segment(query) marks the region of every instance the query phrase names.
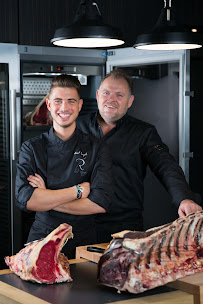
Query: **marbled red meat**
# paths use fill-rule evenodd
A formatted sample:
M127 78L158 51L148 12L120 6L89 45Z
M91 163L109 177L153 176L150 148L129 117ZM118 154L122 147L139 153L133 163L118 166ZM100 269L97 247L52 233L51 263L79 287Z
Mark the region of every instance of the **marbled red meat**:
M61 251L65 241L69 238L73 237L72 231L72 227L68 224L64 223L51 232L47 237L41 240L33 242L29 244L15 255L10 257L9 256L5 257L5 262L14 273L21 277L21 279L34 282L51 284L57 282L72 281L69 268L69 264L68 259Z
M100 259L98 266L98 278L99 282L105 285L114 287L119 290L128 291L132 293L139 293L165 284L195 273L203 271L203 210L178 219L172 223L143 232L132 232L124 233L121 238L117 238L112 241L109 247Z
M30 123L32 125L52 125L52 120L49 114L49 112L46 105L46 102L43 102L42 104L41 102L32 114L31 116Z

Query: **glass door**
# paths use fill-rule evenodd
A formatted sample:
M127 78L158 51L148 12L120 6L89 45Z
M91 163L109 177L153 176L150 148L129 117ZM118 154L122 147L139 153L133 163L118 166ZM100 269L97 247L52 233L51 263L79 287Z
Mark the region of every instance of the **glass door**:
M11 255L17 253L22 247L21 234L22 236L21 221L21 214L15 205L15 181L16 163L18 155L18 151L21 144L21 101L17 94L20 90L20 62L18 52L18 46L15 44L0 43L0 268L5 268L4 256Z

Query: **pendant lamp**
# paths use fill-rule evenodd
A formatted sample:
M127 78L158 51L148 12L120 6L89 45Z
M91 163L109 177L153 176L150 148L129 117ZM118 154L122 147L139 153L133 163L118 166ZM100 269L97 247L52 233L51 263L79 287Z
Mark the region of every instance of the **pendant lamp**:
M100 11L96 2L94 2L91 0L82 0L77 11L75 18L72 24L64 26L60 28L55 31L54 37L51 41L54 45L66 47L87 48L99 48L116 46L124 44L121 31L120 30L109 25L103 23Z
M202 47L203 41L203 35L199 33L197 29L187 29L181 26L176 23L174 10L171 4L171 0L164 0L164 7L163 7L159 18L155 26L150 33L142 34L137 37L136 42L133 47L137 49L150 50L172 50L193 49Z

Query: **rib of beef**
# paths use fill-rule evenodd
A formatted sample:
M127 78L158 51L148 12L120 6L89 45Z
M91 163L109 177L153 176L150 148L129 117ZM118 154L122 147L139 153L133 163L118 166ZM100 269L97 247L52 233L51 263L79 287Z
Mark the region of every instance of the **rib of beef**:
M98 266L98 278L99 282L105 285L117 288L119 290L128 291L132 293L139 293L157 287L203 270L203 210L189 215L183 218L179 218L172 223L143 232L129 232L124 234L121 238L117 238L113 240L108 248L100 259Z
M21 277L21 279L34 282L51 284L56 282L73 281L70 274L68 258L60 252L66 240L73 237L72 231L72 227L64 222L54 230L45 238L41 240L33 242L29 244L15 255L10 257L9 256L5 257L5 262L14 273Z

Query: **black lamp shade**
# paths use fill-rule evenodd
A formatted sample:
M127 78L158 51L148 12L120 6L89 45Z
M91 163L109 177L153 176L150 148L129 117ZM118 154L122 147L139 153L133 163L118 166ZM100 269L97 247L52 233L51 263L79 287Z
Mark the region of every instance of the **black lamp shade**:
M166 1L164 9L162 8L160 16L154 28L148 33L142 34L138 36L135 43L133 47L138 49L155 50L172 50L189 49L200 48L203 43L203 35L198 32L192 32L192 29L187 29L182 26L176 22L175 14L174 10L171 6L170 1Z
M71 25L67 25L60 28L55 31L54 38L50 41L54 44L59 46L74 47L88 48L107 47L115 46L124 44L122 32L118 29L109 25L103 23L100 15L92 13L85 12L83 15L78 17Z
M203 37L199 33L185 32L151 32L153 33L143 34L138 36L135 45L132 47L135 47L139 49L162 50L168 50L187 49L200 48L202 45L203 41Z

